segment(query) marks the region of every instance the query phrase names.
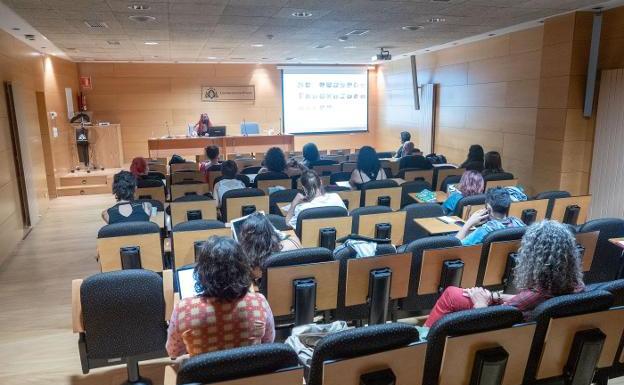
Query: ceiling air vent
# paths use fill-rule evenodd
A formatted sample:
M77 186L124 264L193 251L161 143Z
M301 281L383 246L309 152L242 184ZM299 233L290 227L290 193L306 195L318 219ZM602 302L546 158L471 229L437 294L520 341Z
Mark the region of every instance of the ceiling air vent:
M356 29L346 34L346 35L350 35L361 36L369 32L369 30L363 29Z
M102 29L109 28L109 27L105 22L99 21L91 21L87 20L83 22L87 27L95 29Z
M120 42L116 40L107 40L107 43L110 45L119 46L120 44Z

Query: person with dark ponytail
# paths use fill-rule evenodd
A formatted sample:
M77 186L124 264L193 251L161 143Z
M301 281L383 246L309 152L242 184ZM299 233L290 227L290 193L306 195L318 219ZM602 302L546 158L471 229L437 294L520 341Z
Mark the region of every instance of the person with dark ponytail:
M362 184L370 181L387 179L385 172L381 166L381 163L375 149L369 146L363 146L358 153L358 158L356 167L352 172L349 182L353 188L360 189Z

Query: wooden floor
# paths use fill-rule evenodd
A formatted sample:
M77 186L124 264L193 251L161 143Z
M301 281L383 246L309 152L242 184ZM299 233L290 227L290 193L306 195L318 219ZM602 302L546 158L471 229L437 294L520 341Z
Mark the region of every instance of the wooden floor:
M82 278L98 272L98 266L95 260L96 234L101 225L100 212L114 203L111 195L94 195L88 196L58 198L52 201L49 210L30 234L0 268L0 363L0 385L48 384L61 385L69 384L82 385L115 385L123 383L126 377L125 367L97 369L84 377L81 372L77 347L77 336L71 332L71 279ZM155 385L162 384L163 366L170 361L164 359L141 364L141 373L154 381ZM624 385L624 378L609 383Z

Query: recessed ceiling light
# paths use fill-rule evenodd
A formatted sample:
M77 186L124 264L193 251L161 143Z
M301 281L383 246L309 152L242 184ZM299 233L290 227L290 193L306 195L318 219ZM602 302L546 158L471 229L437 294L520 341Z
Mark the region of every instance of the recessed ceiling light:
M264 44L258 43L254 43L256 44L251 44L252 47L259 48L264 47Z
M354 46L345 46L342 48L347 49L354 49L358 47Z
M344 42L348 40L348 36L340 36L338 39L339 41Z
M209 56L205 59L212 60L214 60L219 59L217 57L213 56Z
M35 39L35 35L31 34L26 34L24 35L25 39L26 39L30 41L34 41Z
M287 57L284 59L288 61L296 59L296 57Z
M424 51L429 52L430 52L430 49L427 49Z
M293 12L291 15L294 17L302 18L311 17L312 15L312 13L307 11L299 11L297 12Z
M497 36L496 35L495 33L491 33L487 35L491 37L493 36Z
M153 41L147 41L143 43L146 45L157 45L160 43Z
M143 23L155 21L156 19L155 17L146 15L132 15L128 17L130 18L129 19L134 21Z
M268 60L270 59L266 57L262 57L261 60Z
M116 40L107 40L107 43L110 45L120 45L120 42Z
M352 35L361 36L369 32L369 30L365 29L358 29L351 31L346 34L348 37L348 35Z
M331 45L324 44L320 44L314 47L315 48L320 49L329 48L330 46Z
M142 11L151 9L151 6L147 5L139 4L135 4L128 6L128 9Z
M407 25L409 26L405 26L401 27L402 30L409 31L414 31L419 30L425 28L422 26L417 26Z
M41 49L46 49L47 47L46 46L42 46Z
M159 58L159 56L155 55L153 55L152 58Z
M12 30L17 31L22 30L18 27L13 27Z
M433 17L429 19L428 18L427 22L432 23L438 23L445 22L446 20L445 18L439 17Z

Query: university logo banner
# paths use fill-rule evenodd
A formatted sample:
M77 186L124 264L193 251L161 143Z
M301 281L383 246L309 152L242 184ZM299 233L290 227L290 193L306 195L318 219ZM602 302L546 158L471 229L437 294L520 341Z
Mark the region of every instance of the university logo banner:
M201 98L202 102L217 102L240 101L255 101L255 86L250 86L201 86Z

